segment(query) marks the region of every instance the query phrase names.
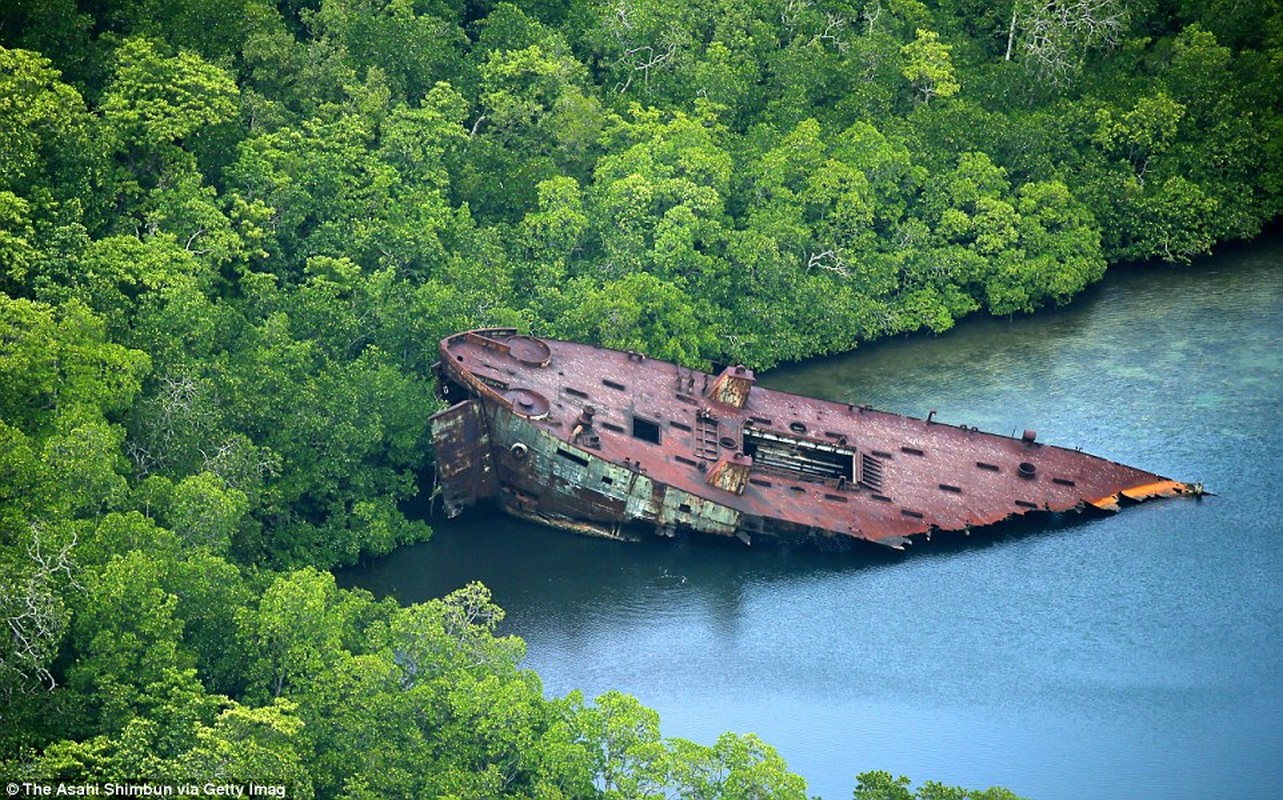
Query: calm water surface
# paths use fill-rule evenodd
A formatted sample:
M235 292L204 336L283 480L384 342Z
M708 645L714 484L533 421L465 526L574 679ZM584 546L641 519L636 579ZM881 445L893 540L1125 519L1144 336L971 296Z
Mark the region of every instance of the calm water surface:
M898 340L759 376L764 385L857 403L1009 433L1036 427L1040 440L1083 449L1180 479L1203 481L1216 497L1152 502L1106 518L1078 518L971 539L966 546L919 545L911 554L832 555L679 542L630 545L582 538L520 523L490 511L471 511L455 522L434 521L435 539L340 577L343 581L412 603L482 579L509 613L505 628L528 642L527 665L540 673L549 695L621 689L660 711L664 733L711 743L721 731L755 732L774 745L825 799L850 798L856 773L876 769L976 788L1001 785L1030 798L1283 798L1283 266L1283 237L1274 237L1182 268L1119 271L1071 307L1026 319L969 321L943 337Z

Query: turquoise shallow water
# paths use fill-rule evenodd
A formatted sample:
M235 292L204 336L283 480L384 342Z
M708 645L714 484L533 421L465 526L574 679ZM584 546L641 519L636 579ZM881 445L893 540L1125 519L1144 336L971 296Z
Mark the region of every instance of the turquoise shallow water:
M550 694L624 689L661 712L664 733L711 742L721 730L754 731L776 747L824 799L850 797L856 772L879 769L978 788L998 784L1032 799L1283 797L1283 389L1283 237L1276 236L1181 268L1119 270L1071 307L1028 318L969 321L947 335L896 340L760 376L765 385L922 416L1008 433L1036 427L1040 440L1075 447L1179 479L1203 481L1216 497L1151 502L1108 517L1078 517L981 536L962 547L929 545L906 556L753 550L688 542L623 545L543 530L482 509L437 527L435 538L340 578L411 603L480 578L509 612L506 628L527 640L527 665L540 673Z

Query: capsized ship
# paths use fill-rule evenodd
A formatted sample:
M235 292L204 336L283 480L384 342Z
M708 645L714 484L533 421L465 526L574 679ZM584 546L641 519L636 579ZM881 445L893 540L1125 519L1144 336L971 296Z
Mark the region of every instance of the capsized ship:
M436 371L440 396L452 405L432 418L438 486L451 518L482 498L495 498L509 513L541 523L613 538L631 538L645 529L667 537L686 530L750 542L763 535L788 540L858 539L900 549L919 536L971 530L1033 512L1060 512L1090 508L1117 510L1121 501L1201 493L1201 488L1075 450L1041 443L1030 429L1017 439L951 424L801 396L756 385L752 370L736 365L714 375L632 353L523 335L510 328L462 332L442 340Z

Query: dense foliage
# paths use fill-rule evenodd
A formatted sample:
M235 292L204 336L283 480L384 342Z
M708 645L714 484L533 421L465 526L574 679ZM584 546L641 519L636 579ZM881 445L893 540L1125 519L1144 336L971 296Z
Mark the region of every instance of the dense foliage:
M476 0L12 0L0 6L0 619L0 766L7 775L54 780L206 777L290 784L295 797L803 797L805 785L755 736L727 734L711 746L661 738L655 714L624 695L547 700L482 586L407 609L338 587L324 570L428 535L400 510L426 468L434 341L458 328L502 324L638 350L697 366L717 359L764 367L911 330L941 331L972 311L1009 314L1069 300L1117 260L1186 261L1217 242L1253 236L1283 206L1283 10L1272 0L934 0L536 0L514 4ZM913 797L906 780L866 772L855 789L861 799ZM1008 797L924 783L916 797Z

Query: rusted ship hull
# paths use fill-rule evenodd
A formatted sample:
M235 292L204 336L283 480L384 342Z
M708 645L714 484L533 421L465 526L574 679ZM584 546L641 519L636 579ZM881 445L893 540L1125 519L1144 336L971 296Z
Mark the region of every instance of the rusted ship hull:
M1029 513L1118 508L1119 501L1198 493L1197 487L1081 452L1039 443L1031 430L1018 439L852 405L819 400L756 386L751 370L733 366L716 376L629 353L524 336L508 328L459 333L442 341L437 372L439 392L452 405L432 418L439 484L448 516L453 516L482 498L495 497L510 513L576 531L618 538L641 528L667 536L682 530L751 541L756 537L860 539L900 549L918 535L975 529Z

